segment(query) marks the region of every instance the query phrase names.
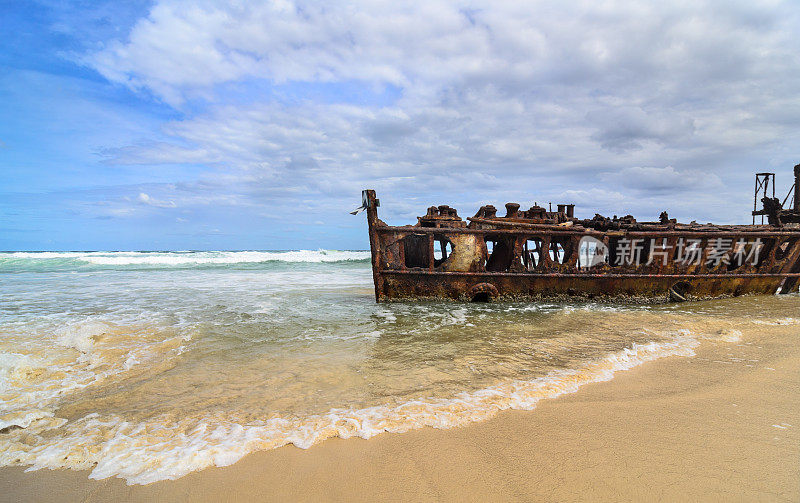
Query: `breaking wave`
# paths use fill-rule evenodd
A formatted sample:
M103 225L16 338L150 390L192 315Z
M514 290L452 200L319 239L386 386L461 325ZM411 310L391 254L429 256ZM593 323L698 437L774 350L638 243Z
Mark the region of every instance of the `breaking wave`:
M42 419L58 427L67 420L54 418L56 403L62 398L88 387L139 372L148 372L169 366L172 359L182 351L186 343L192 339L189 335L155 329L151 326L125 326L85 319L42 334L34 340L20 338L16 344L14 334L0 333L3 344L0 353L0 431L12 428L25 428Z
M368 262L371 254L367 251L327 250L294 250L292 251L215 251L199 252L193 251L179 252L0 252L0 270L11 268L25 270L26 268L84 266L88 265L117 267L132 266L184 267L201 266L221 266L241 264L258 264L275 262L304 263Z
M228 414L176 420L171 417L154 418L146 423L132 423L119 417L107 417L94 413L68 424L53 437L47 431L63 426L66 421L49 416L27 420L26 430L11 431L0 449L0 464L30 465L29 469L54 468L92 469L90 478L99 479L116 476L126 479L129 484L145 484L161 480L178 478L190 472L212 466L227 466L254 451L271 449L290 444L304 449L331 437L349 438L354 437L369 438L383 432L399 433L426 426L446 429L486 419L505 409L531 410L541 400L577 391L582 385L611 379L617 371L630 369L649 361L668 356L693 356L698 341L686 336L670 342L637 344L575 369L559 370L533 380L508 380L477 391L461 393L451 398L413 400L394 407L376 406L356 410L334 409L325 414L290 418L277 417L239 422Z
M91 478L120 477L135 485L176 478L205 467L229 465L249 453L292 444L305 449L330 437L371 437L382 432L402 432L421 427L449 428L483 420L505 409L533 409L539 401L575 391L585 384L611 379L615 373L666 356L692 356L697 344L746 344L744 333L779 330L796 331L799 296L748 298L675 306L633 306L567 302L460 304L426 302L374 304L368 251L297 251L183 252L0 252L0 465L91 470Z

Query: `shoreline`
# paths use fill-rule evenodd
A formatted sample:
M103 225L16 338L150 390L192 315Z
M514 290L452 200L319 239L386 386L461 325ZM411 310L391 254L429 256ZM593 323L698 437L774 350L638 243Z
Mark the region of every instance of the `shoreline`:
M332 501L593 500L629 500L656 499L797 501L800 497L800 418L800 326L776 326L766 334L748 335L738 342L703 341L693 357L665 357L616 374L612 380L584 385L576 392L540 401L533 411L504 411L485 421L447 430L425 428L397 434L385 433L370 439L329 439L306 450L289 446L253 453L231 466L194 472L177 480L130 486L121 479L89 480L87 471L43 470L25 473L25 467L0 467L1 501L171 501L328 500Z

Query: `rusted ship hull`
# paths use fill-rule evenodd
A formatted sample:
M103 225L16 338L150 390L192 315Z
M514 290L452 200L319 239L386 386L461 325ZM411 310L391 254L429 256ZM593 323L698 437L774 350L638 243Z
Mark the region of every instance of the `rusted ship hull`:
M730 268L730 262L723 259L716 267L708 263L708 242L718 239L737 239L716 236L703 238L671 237L676 241L683 239L700 239L699 264L676 264L671 257L661 261L642 258L642 264L610 265L606 262L593 267L582 267L575 256L570 258L570 242L576 248L581 239L590 236L612 246L627 235L590 234L555 235L544 231L537 234L508 233L502 238L514 244L514 248L524 251L524 243L533 240L551 244L556 236L562 244L566 259L559 263L548 257L528 271L513 271L518 264L525 265L519 253L512 257L511 266L506 271L445 270L444 264L435 265L435 254L427 267L406 267L404 243L408 236L418 236L430 241L429 247L435 247L443 240L459 242L458 234L442 229L427 233L422 230L386 227L376 229L377 265L374 272L377 300L420 298L441 298L457 300L491 300L502 298L572 297L594 299L625 299L643 301L660 301L709 298L755 294L789 293L796 290L800 276L800 240L794 233L738 233L733 235L750 243L761 239L761 254L756 263ZM484 230L472 234L479 242L488 239L500 239L501 235ZM627 239L664 239L664 236L645 238L640 236Z
M536 276L504 273L425 273L392 271L383 274L381 290L375 292L378 300L435 298L468 301L480 300L561 298L606 299L654 302L674 300L716 298L755 294L775 294L784 282L783 275L726 277L720 276L687 276L671 275L667 276L621 275L604 274L600 275L575 275L557 274ZM681 298L669 293L673 286L686 281L690 286ZM496 294L490 289L483 298L478 296L482 289L474 287L488 283L496 289Z
M649 301L676 301L746 295L796 292L800 283L800 209L784 210L779 200L767 197L764 187L765 209L752 212L769 218L769 224L732 226L680 224L663 213L660 222L638 222L630 216L610 219L597 215L591 220L575 219L572 205L559 205L557 212L536 206L521 212L517 203L506 204L506 216L498 217L493 206L484 206L466 223L448 206L433 207L413 226L388 226L377 218L379 202L372 190L363 191L363 207L367 212L376 300L432 298L468 301L560 297ZM800 183L800 165L795 168L796 184Z

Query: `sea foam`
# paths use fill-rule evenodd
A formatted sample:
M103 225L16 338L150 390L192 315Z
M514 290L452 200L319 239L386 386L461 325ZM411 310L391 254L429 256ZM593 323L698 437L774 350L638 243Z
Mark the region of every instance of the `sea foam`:
M286 418L278 417L241 423L228 416L215 415L175 420L170 417L157 417L145 423L131 423L119 417L105 417L94 413L66 425L56 433L50 428L43 432L23 430L9 432L0 452L0 464L30 465L29 470L56 468L92 469L90 478L99 479L115 476L126 479L129 484L145 484L161 480L178 478L190 472L208 467L230 465L251 452L275 448L289 444L305 449L330 437L348 438L353 437L369 438L383 432L399 433L422 427L451 428L486 419L505 409L531 410L541 400L577 391L582 385L611 379L617 371L630 369L649 361L668 356L692 356L698 341L687 336L668 342L637 344L575 369L557 371L533 380L508 380L474 392L464 392L450 398L433 398L409 401L398 406L376 406L359 409L332 409L326 414Z
M214 265L274 262L321 263L364 261L370 259L370 253L365 251L313 250L296 250L292 251L219 251L197 252L22 252L0 253L0 261L12 259L14 260L47 261L68 259L88 264L110 266L141 265L164 266L199 265L209 264Z
M181 348L191 337L170 332L163 332L150 326L122 326L98 320L87 319L66 325L49 333L41 334L14 352L7 347L0 349L0 429L12 427L28 428L39 420L53 418L54 408L59 399L90 386L126 375L144 362L152 367L163 366L180 353ZM65 421L57 420L58 426Z

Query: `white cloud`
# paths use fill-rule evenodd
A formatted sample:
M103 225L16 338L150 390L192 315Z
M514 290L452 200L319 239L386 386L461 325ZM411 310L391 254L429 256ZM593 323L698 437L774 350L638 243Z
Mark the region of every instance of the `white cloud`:
M199 204L209 195L224 204L271 206L287 210L299 202L320 211L349 205L363 186L373 186L396 198L395 215L417 214L435 198L443 202L475 204L488 198L529 200L566 195L605 207L615 204L655 214L688 190L712 190L719 200L694 198L680 203L680 211L731 219L731 198L746 216L750 173L756 170L755 159L793 166L800 134L800 43L797 5L790 2L693 2L689 3L571 2L278 2L256 3L159 1L124 40L112 41L103 50L86 56L85 61L113 81L149 92L186 112L184 118L166 124L162 130L175 142L148 142L107 151L110 162L136 164L202 164L217 169L202 180L179 184L176 197L142 204ZM377 105L337 96L283 99L274 95L237 100L226 83L264 82L289 88L300 83L328 83L364 90L397 86L398 99ZM735 169L741 176L726 176Z
M151 206L162 208L175 208L177 205L172 201L167 201L155 199L143 192L139 194L137 200L141 203L146 205Z
M539 85L612 85L631 89L657 78L662 82L654 91L670 93L694 85L763 78L761 71L786 73L788 66L798 61L795 38L789 33L796 16L790 3L765 3L694 2L689 4L610 2L461 2L439 1L413 2L302 2L281 1L258 3L161 1L133 28L126 42L116 42L85 59L112 80L147 87L165 97L247 77L267 78L278 82L359 80L389 82L423 94L456 83L496 84L508 89ZM706 95L706 90L695 86L695 95Z

